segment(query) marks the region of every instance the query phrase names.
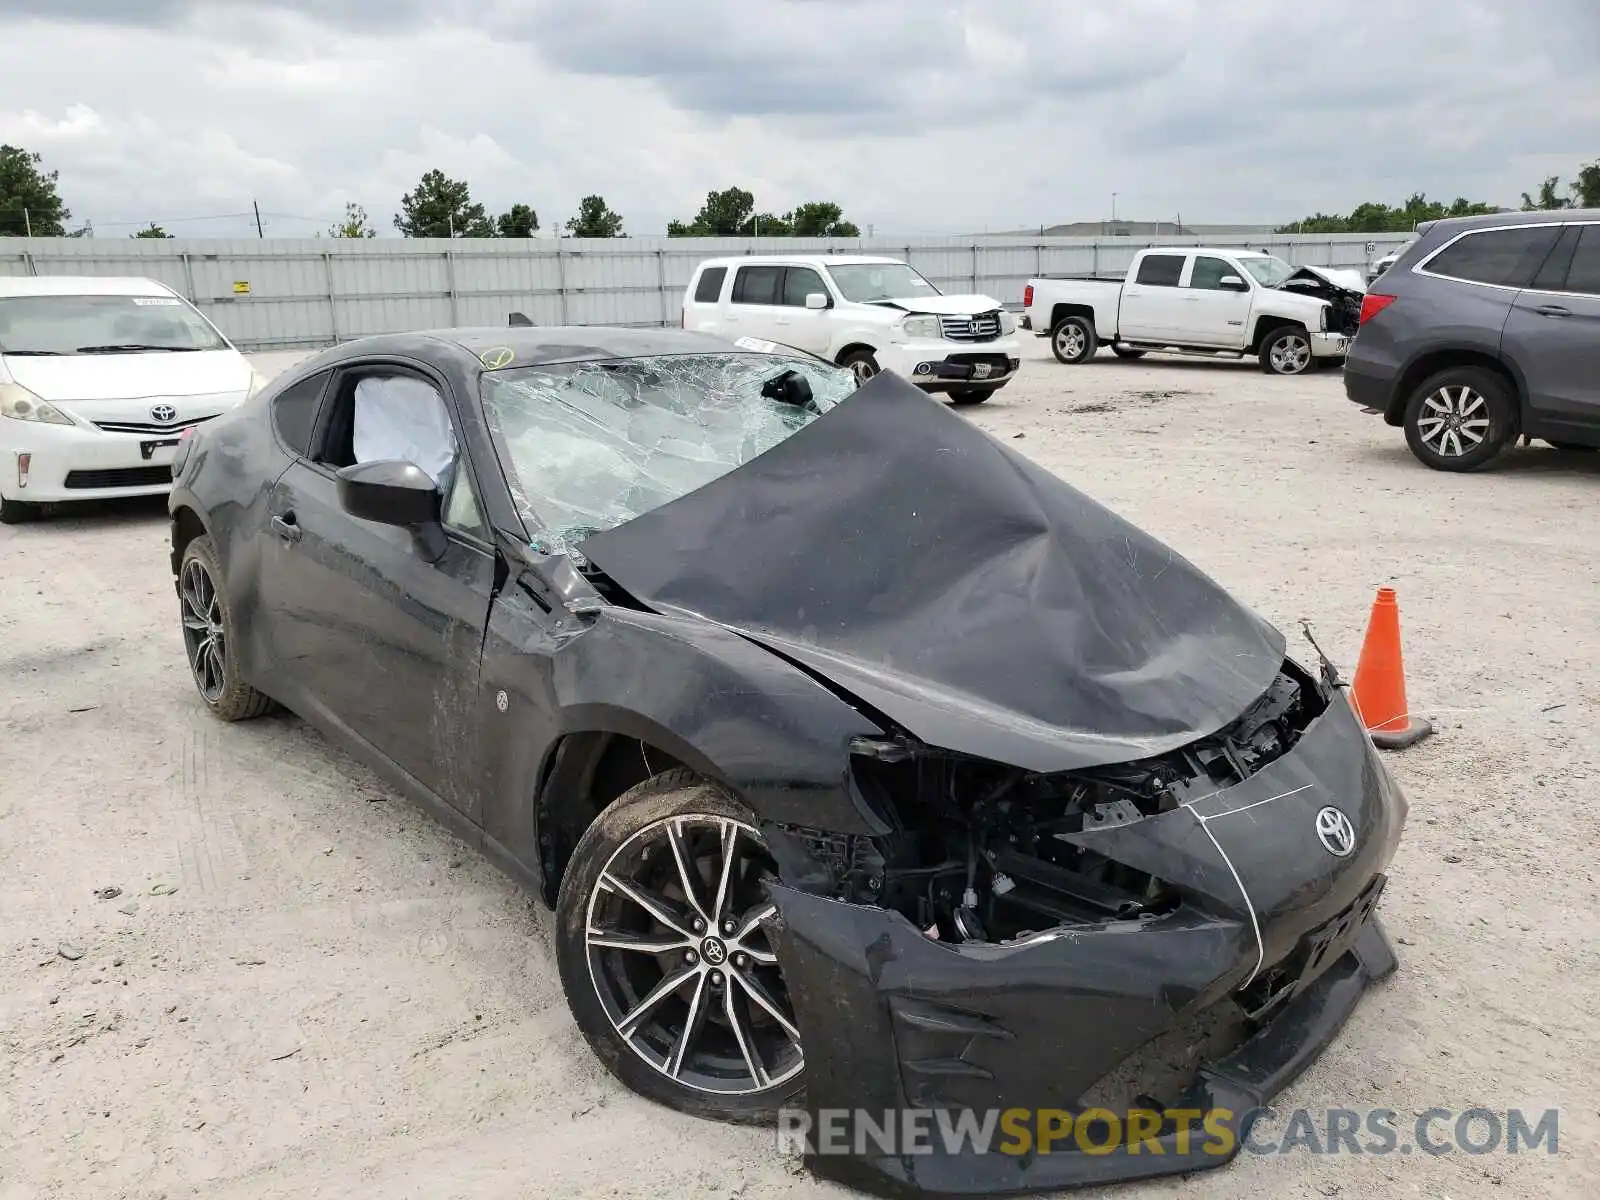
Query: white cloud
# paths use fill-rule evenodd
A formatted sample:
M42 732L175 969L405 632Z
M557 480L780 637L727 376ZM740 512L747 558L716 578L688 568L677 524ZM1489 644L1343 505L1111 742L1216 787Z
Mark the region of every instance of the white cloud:
M1534 0L1512 7L1481 0L1358 0L1285 12L1276 0L943 0L604 0L244 3L0 0L7 69L0 77L0 139L42 152L75 216L113 233L128 223L264 209L273 231L301 236L337 218L347 199L363 204L385 234L402 193L432 166L467 180L492 213L526 201L550 224L599 191L639 234L693 214L708 190L736 184L755 190L759 207L777 212L806 199L837 199L859 224L905 233L1011 228L1106 214L1114 190L1122 215L1208 221L1279 221L1415 192L1512 203L1545 173L1568 175L1600 154L1600 10L1589 0ZM240 234L254 225L239 218L169 226L174 232Z

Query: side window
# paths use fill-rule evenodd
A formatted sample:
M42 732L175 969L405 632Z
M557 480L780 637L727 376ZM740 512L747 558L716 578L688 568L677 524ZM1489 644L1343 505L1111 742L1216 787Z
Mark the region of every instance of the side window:
M732 303L759 305L776 305L780 303L781 278L784 268L777 266L741 266L736 275L732 296Z
M1146 255L1141 261L1135 282L1142 285L1169 287L1178 287L1186 257L1179 255L1158 255Z
M442 513L442 524L486 540L489 536L488 526L475 492L470 472L463 463L457 463L453 471Z
M798 267L790 267L786 269L782 303L787 306L805 307L806 295L814 293L828 295L827 290L819 274L810 268Z
M287 447L296 454L302 456L308 455L314 432L319 402L331 372L322 371L287 387L272 401L272 420L277 433Z
M1559 226L1500 229L1466 234L1438 253L1422 267L1430 273L1464 281L1520 288L1528 286L1559 236Z
M1221 279L1227 276L1242 277L1239 270L1220 258L1208 256L1197 256L1192 269L1189 288L1206 290L1222 290Z
M1565 290L1592 295L1600 295L1600 224L1589 224L1581 227L1582 233L1573 256L1567 277Z
M714 303L719 300L727 268L719 266L705 269L701 274L697 282L694 298L695 303Z
M345 373L339 380L329 405L316 462L336 468L372 461L399 460L412 462L443 484L456 456L456 443L444 400L433 384L418 376L380 368Z
M1582 230L1580 226L1568 226L1529 286L1534 289L1559 291L1565 289L1569 270Z

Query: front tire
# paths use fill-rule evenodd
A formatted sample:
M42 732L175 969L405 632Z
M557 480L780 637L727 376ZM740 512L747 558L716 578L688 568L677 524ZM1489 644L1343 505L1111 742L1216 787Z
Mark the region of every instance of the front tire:
M580 839L562 880L556 914L558 968L572 1014L596 1056L623 1084L643 1096L692 1115L746 1123L768 1122L803 1090L804 1058L793 1010L769 930L776 911L762 882L778 873L750 812L724 788L679 768L640 783L604 810Z
M1405 436L1412 453L1424 464L1436 470L1464 472L1483 468L1503 450L1515 436L1515 405L1507 382L1492 371L1475 367L1454 367L1438 373L1421 383L1408 401L1404 417Z
M854 351L841 358L839 365L852 371L859 387L880 373L881 369L872 351L863 349Z
M13 525L22 524L36 520L41 516L42 508L39 504L0 498L0 524Z
M227 722L257 718L272 708L272 700L243 681L238 672L236 648L238 639L215 546L208 535L194 538L186 547L179 567L180 616L186 655L197 690L213 714Z
M1066 365L1077 365L1094 357L1098 347L1097 335L1093 323L1081 316L1067 316L1057 323L1051 331L1051 346L1056 359Z
M1262 344L1259 351L1259 360L1263 371L1270 374L1289 376L1305 375L1313 369L1315 361L1312 351L1309 332L1298 326L1285 326L1273 331Z

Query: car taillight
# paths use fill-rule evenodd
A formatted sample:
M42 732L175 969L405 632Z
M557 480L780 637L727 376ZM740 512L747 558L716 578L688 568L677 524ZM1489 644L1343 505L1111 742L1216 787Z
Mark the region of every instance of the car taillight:
M1395 301L1396 297L1392 295L1368 292L1363 296L1358 325L1363 325L1385 309Z
M1029 284L1025 286L1023 297L1023 306L1026 308L1031 308L1033 304L1034 290L1033 285Z

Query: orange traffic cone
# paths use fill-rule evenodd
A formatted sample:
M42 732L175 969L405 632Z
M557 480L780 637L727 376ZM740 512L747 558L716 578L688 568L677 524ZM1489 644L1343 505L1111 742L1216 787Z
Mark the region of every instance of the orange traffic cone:
M1434 731L1429 722L1410 713L1407 701L1400 633L1399 611L1395 590L1384 587L1379 589L1373 606L1351 691L1352 703L1375 745L1383 749L1401 749L1414 744Z

